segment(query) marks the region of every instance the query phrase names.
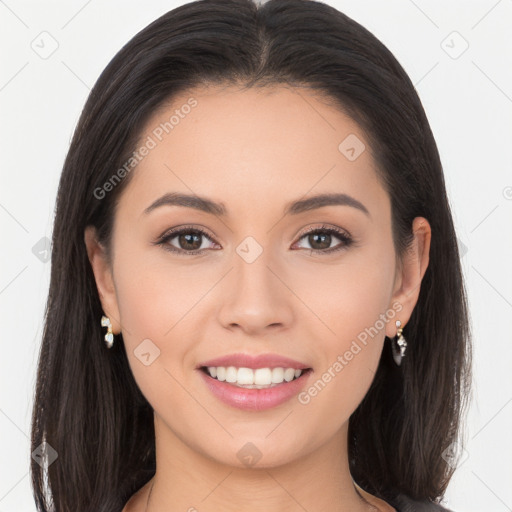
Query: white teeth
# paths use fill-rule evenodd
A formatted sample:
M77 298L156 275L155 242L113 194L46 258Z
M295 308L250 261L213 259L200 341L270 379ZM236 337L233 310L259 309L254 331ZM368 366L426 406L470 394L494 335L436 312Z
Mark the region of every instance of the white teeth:
M254 384L259 385L270 385L272 382L272 370L269 368L259 368L255 370L246 369L254 374Z
M225 381L226 379L226 368L224 367L217 367L216 370L216 378L220 381Z
M284 379L284 369L282 368L275 368L273 369L272 370L272 383L282 383Z
M251 369L245 368L244 369L243 367L238 369L237 373L236 382L239 384L247 385L251 385L255 383L255 378L254 373ZM256 382L257 385L260 382Z
M231 366L226 369L226 376L225 378L226 382L233 383L237 381L237 369L234 367Z
M284 372L284 379L288 382L289 382L294 379L294 375L295 371L293 368L287 368Z
M237 368L233 366L225 367L213 367L206 367L210 376L220 381L225 381L240 387L253 388L263 388L272 387L285 381L289 382L297 378L302 374L303 370L291 368L285 368L281 367L275 368L264 368L252 369L243 367Z

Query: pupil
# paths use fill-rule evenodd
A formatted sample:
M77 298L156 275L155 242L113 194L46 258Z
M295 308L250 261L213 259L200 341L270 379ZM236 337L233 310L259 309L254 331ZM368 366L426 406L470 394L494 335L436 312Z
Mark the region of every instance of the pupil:
M330 248L331 235L327 234L312 234L314 235L310 235L310 241L309 239L310 244L313 248L320 249ZM315 247L316 239L312 244L312 240L316 238L322 238L324 246L322 247ZM327 239L327 243L325 245L325 243Z
M201 244L201 243L196 247L186 247L187 244L193 243L194 242L190 242L190 238L195 238L196 242L200 240L200 235L196 234L183 234L179 236L180 245L186 250L195 250L199 248ZM182 246L185 245L185 247Z

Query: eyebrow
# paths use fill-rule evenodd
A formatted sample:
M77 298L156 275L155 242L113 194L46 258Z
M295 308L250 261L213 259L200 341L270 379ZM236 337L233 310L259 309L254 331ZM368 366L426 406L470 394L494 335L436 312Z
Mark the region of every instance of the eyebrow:
M347 206L352 207L361 211L370 217L369 211L361 202L346 194L340 193L324 193L289 203L285 206L284 215L296 215L303 212L327 206ZM165 194L156 200L144 210L143 214L148 214L152 211L162 206L181 206L196 209L211 214L223 217L227 216L227 211L225 207L222 203L217 203L207 198L201 196L170 192Z

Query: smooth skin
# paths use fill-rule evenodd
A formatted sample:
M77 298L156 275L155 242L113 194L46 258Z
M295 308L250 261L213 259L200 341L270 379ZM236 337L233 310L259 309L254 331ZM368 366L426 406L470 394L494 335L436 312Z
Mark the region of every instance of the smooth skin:
M331 511L335 512L394 511L386 502L355 487L349 469L347 443L348 419L367 393L377 369L385 337L396 336L396 318L406 325L417 302L421 281L428 265L431 231L426 219L417 217L411 226L414 242L401 261L397 258L392 239L390 198L379 180L369 141L356 123L311 90L283 87L241 90L233 85L196 88L185 92L153 114L140 138L140 144L192 97L198 103L139 163L116 209L110 267L92 228L86 228L85 241L104 311L111 318L114 334L122 332L131 370L140 389L154 409L157 468L155 477L130 498L123 512L144 512L150 487L154 484L147 511L252 512ZM398 303L400 310L307 405L295 398L265 411L243 411L220 402L205 385L196 367L202 361L233 353L277 353L305 363L313 369L306 384L310 388L365 329L375 325L380 315L396 309ZM349 205L332 205L283 216L286 204L322 193L345 193L363 204L368 213ZM225 216L182 206L164 205L143 213L156 199L169 192L200 195L225 206ZM352 162L337 148L349 134L354 134L367 148ZM143 365L134 351L147 338L161 353L150 365ZM235 249L250 235L263 250L250 264ZM248 467L236 454L250 441L263 454L256 464ZM155 243L172 228L203 228L209 235L174 236L161 245ZM307 228L336 227L353 240L351 244L333 234L310 236ZM338 252L325 252L333 247L343 247Z

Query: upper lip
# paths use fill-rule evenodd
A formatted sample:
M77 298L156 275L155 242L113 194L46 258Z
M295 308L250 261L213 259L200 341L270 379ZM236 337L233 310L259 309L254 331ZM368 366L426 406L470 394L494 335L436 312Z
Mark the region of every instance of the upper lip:
M273 368L280 367L284 368L305 369L311 368L309 366L300 362L287 357L276 354L267 354L253 355L241 353L236 353L219 357L200 363L196 368L207 367L227 367L231 366L239 368L243 367L252 369L263 368Z

